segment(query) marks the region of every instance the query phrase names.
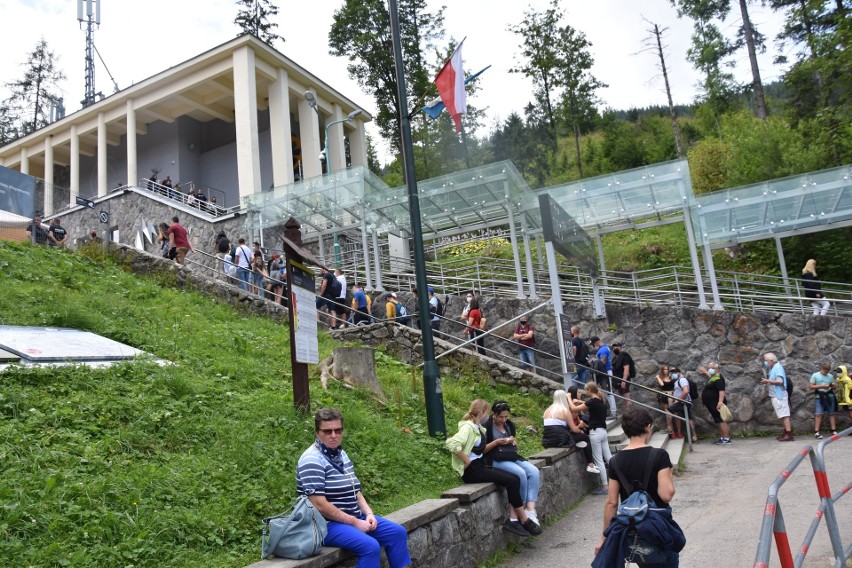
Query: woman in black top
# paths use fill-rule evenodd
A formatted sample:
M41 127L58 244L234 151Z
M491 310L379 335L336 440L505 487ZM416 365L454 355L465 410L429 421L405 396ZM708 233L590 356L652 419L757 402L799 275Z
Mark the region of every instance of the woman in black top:
M647 478L647 487L643 488L657 507L669 509L669 504L675 493L673 481L673 467L667 451L648 446L653 420L647 410L635 407L625 411L622 421L622 427L629 440L627 447L616 455L610 462L610 476L606 503L604 510L604 530L606 531L616 513L619 502L627 499L635 487L623 487L620 478L624 479L628 483L642 482ZM677 551L673 550L657 549L652 554L653 562L645 556L645 563L638 561L640 568L648 567L677 568L679 561L679 550L683 547L682 543ZM595 549L595 554L613 555L613 550L602 550L606 544L615 546L616 542L606 543L607 537L603 537ZM628 550L618 550L617 554L618 558L624 558L632 553ZM628 544L634 541L628 537Z
M826 300L821 291L821 286L816 271L816 261L813 259L809 259L806 264L802 272L802 278L806 297L812 299L813 315L826 315L830 306L830 302Z
M606 426L607 406L605 402L605 394L599 389L597 384L589 382L585 386L585 393L587 397L584 404L576 407L581 412L586 412L589 417L588 423L589 429L589 439L591 443L592 456L596 466L600 471L601 487L592 493L596 495L602 495L607 494L607 481L606 466L611 457Z
M710 414L713 419L714 423L718 424L720 431L720 438L715 443L719 445L731 444L729 425L722 420L719 410L726 403L725 390L726 386L725 381L720 372L719 364L715 362L709 362L706 368L701 366L698 371L709 379L704 387L701 394L701 399L703 404Z

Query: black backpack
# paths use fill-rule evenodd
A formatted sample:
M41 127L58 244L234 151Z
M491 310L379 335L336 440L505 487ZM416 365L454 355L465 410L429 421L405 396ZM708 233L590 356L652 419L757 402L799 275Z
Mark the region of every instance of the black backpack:
M698 400L699 396L697 384L690 378L686 377L689 385L689 395L692 401L695 402Z
M589 352L589 348L586 342L581 339L578 346L577 351L577 355L574 361L582 365L588 365Z
M445 296L445 300L443 303L436 295L435 298L437 302L436 315L440 316L444 316L445 310L445 303L448 299L449 298Z

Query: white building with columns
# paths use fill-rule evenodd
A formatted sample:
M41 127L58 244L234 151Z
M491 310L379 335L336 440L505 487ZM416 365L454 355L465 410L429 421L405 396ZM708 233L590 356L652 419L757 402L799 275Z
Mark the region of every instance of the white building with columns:
M347 168L347 148L351 165L367 165L367 143L364 125L373 118L364 111L348 122L343 119L360 107L324 82L253 35L242 35L80 110L29 135L0 148L0 165L46 180L42 212L47 216L74 205L77 196L93 199L107 195L114 186L139 185L155 171L161 180L168 176L174 181L193 182L219 195L219 206L230 207L243 204L243 198L270 188L321 175L327 166L320 158L327 124L342 120L328 129L331 171ZM313 91L317 102L315 110L306 100L305 91ZM69 191L58 191L54 187L67 187Z

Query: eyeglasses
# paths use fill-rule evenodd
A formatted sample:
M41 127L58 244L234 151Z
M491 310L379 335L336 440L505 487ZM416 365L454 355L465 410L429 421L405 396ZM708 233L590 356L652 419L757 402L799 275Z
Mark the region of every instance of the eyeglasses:
M342 427L338 428L323 428L319 429L319 431L326 435L336 434L337 435L341 435L343 431Z

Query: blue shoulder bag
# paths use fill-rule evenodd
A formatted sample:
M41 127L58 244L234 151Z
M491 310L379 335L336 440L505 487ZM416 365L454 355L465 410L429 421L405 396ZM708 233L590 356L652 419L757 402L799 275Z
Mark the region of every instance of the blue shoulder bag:
M317 555L321 552L323 541L328 532L326 520L306 496L300 496L293 508L287 513L262 519L264 526L261 539L262 560L272 556L294 559L302 559Z

